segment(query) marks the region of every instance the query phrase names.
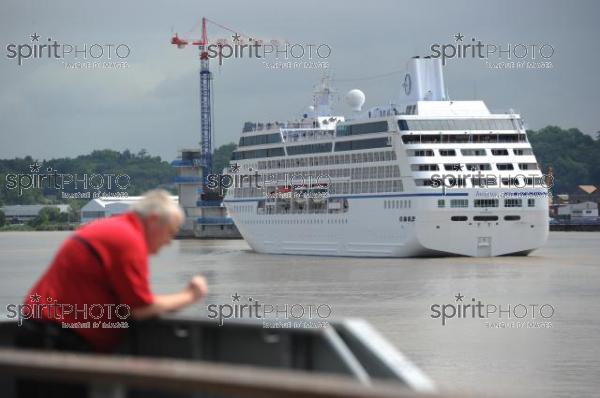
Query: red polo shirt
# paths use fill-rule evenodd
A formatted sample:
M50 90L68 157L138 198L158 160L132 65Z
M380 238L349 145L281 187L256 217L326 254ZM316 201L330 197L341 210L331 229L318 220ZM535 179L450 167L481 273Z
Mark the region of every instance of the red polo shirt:
M111 351L116 347L128 321L127 317L134 308L145 306L153 303L153 297L149 285L148 252L141 220L133 212L122 215L96 221L84 226L78 230L62 244L51 265L30 291L24 302L32 308L31 318L57 322L79 333L99 351Z

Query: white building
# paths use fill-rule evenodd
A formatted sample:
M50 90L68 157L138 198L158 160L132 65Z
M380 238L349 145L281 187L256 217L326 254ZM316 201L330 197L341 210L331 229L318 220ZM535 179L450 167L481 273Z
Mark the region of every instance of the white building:
M109 217L127 212L131 206L133 204L142 198L141 196L130 196L128 197L103 197L90 200L81 210L81 222L86 223L101 218ZM178 196L171 196L171 199L178 204Z
M588 201L579 203L565 204L558 207L558 216L561 218L571 218L594 217L598 217L598 203Z

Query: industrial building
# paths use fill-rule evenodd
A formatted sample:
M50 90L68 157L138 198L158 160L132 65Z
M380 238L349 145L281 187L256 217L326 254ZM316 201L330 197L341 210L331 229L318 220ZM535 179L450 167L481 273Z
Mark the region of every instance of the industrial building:
M141 199L141 196L130 196L128 197L102 197L90 200L86 205L81 208L81 223L87 223L97 219L109 217L127 212L134 203ZM174 202L178 202L178 196L171 196L171 198Z
M56 208L62 213L69 213L70 209L70 206L65 204L55 205L35 204L37 205L9 205L1 207L0 209L5 215L7 224L23 224L37 217L39 213L45 207Z
M558 219L584 219L591 220L598 217L598 210L600 203L600 191L595 185L578 185L576 189L572 192L567 194L559 194L555 196L551 214L554 217Z
M179 202L185 213L186 218L179 234L182 237L211 238L242 238L222 202L222 198L215 195L210 192L204 192L204 176L202 164L202 152L200 148L187 148L179 150L179 157L170 164L177 169L177 176L174 181L177 186Z
M574 203L566 204L559 206L557 210L557 214L558 218L565 218L575 220L573 219L584 218L590 219L598 217L598 204L594 202L588 202Z

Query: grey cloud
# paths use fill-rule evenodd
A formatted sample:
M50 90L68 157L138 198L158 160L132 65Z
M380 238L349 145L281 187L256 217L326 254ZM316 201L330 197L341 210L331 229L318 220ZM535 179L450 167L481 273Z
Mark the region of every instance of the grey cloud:
M596 70L599 60L597 17L600 7L598 2L518 1L493 2L382 1L366 4L362 1L252 2L203 2L189 1L155 4L140 1L126 2L110 1L85 5L64 1L41 3L26 0L19 2L3 2L0 6L0 35L3 39L0 68L0 158L30 155L37 157L72 156L100 148L146 150L171 160L179 147L195 145L199 139L198 88L198 55L193 49L177 50L169 44L172 29L183 35L198 35L187 32L203 15L246 33L310 43L328 43L333 51L330 61L334 76L339 78L375 76L402 68L409 56L426 54L432 43L449 43L456 32L494 43L547 42L555 46L554 69L549 71L488 71L478 60L451 60L446 69L446 80L452 99L471 99L475 95L486 101L492 109L514 108L522 114L533 129L552 124L579 128L588 134L600 130L598 117L600 78ZM296 117L310 103L313 85L319 81L320 71L270 71L254 60L229 60L220 68L213 61L215 104L215 131L217 145L236 140L244 120L279 120ZM71 42L123 42L132 47L131 68L123 71L68 71L46 59L19 67L4 57L6 44L23 43L33 32ZM350 88L361 88L367 95L367 107L393 100L400 90L401 73L380 79L337 82L341 97ZM228 32L210 27L211 37L226 37ZM337 109L348 111L342 103Z

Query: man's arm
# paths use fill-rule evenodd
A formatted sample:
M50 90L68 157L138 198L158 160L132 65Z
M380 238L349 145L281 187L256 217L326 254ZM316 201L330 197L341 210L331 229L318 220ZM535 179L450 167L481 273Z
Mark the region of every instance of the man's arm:
M196 276L191 279L189 284L185 289L178 293L155 296L152 304L143 307L139 307L132 310L132 317L136 320L142 320L180 309L187 306L204 297L208 291L206 280L201 276Z

